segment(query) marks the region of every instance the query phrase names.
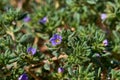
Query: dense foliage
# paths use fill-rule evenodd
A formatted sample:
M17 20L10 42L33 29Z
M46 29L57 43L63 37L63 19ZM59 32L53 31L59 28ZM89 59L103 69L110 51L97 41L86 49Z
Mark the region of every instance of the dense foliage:
M120 80L120 40L120 0L0 0L0 80L58 80Z

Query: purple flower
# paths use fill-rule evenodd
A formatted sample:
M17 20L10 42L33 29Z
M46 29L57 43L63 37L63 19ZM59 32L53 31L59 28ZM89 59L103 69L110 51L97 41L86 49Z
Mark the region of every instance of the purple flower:
M27 74L23 73L25 74L23 74L17 79L20 80L28 80L28 78Z
M29 47L27 50L27 52L32 54L33 56L36 52L36 48Z
M31 20L30 16L26 16L23 20L25 22L29 22Z
M101 19L104 20L107 18L107 15L104 13L101 14Z
M45 24L47 21L47 17L42 18L40 21L39 19L39 23Z
M106 38L103 42L103 44L104 46L108 46L108 40Z
M58 68L58 73L63 73L64 71L65 70L61 67Z
M61 43L62 41L62 36L59 35L59 34L55 34L50 38L50 42L51 42L53 46L55 46Z

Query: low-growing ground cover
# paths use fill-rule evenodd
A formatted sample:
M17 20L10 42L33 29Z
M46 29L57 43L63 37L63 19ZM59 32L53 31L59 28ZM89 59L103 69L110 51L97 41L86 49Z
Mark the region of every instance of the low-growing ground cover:
M0 0L0 80L120 80L120 23L120 0L62 0Z

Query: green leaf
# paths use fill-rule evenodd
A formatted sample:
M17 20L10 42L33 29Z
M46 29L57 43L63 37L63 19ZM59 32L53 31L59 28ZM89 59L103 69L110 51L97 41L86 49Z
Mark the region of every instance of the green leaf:
M92 67L92 63L90 63L87 68L86 71L87 74Z
M50 70L50 64L46 63L45 65L44 63L44 69L46 70Z
M98 71L98 77L100 77L101 72L101 68L99 68Z
M99 0L87 0L87 3L92 4L97 4L95 3Z
M60 56L58 55L60 54L56 52L58 51L53 51L52 54L56 57Z
M26 34L24 35L23 35L19 41L20 42L24 42L30 39L31 37L32 39L32 34Z
M110 56L112 54L109 52L106 53L101 55L104 56Z
M68 68L68 72L71 76L72 75L72 71L70 67Z
M24 18L26 15L27 17L27 12L22 14L18 17L18 20L20 20Z
M80 22L80 14L76 12L75 11L73 18L74 16L74 19L78 25Z
M69 5L73 5L73 0L66 0L66 3Z

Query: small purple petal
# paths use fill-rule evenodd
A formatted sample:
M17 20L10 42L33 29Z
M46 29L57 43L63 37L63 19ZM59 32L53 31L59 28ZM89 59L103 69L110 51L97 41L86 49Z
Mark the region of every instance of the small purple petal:
M52 45L55 46L57 45L55 41L51 41Z
M108 17L107 16L104 12L102 15L101 13L101 19L104 20Z
M47 17L45 17L38 22L44 24L47 22Z
M63 73L64 71L65 70L61 67L58 68L58 73Z
M108 40L106 38L103 42L104 46L108 46Z
M36 48L29 47L27 50L27 52L32 54L33 56L36 52Z
M27 74L25 74L25 73L21 75L18 79L19 80L29 80Z
M23 18L24 22L28 22L32 19L28 16L27 15L24 19Z

